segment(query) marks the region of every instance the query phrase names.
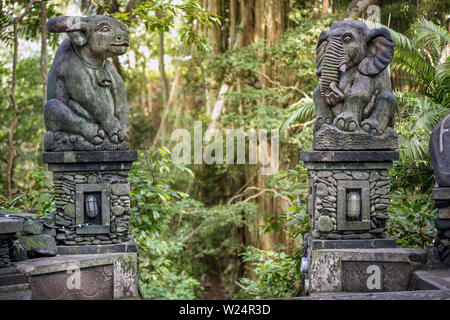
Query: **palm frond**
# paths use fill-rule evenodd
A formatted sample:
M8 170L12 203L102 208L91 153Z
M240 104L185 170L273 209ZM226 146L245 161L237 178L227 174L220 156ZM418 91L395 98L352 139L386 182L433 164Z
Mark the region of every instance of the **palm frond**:
M446 109L450 109L450 55L444 62L439 65L436 69L436 81L438 84L435 91L436 100L443 104Z
M314 104L310 99L306 100L302 99L290 107L294 108L300 105L299 109L295 109L284 123L280 126L281 137L282 141L285 137L285 133L288 128L295 122L302 123L314 119L315 115L315 109Z

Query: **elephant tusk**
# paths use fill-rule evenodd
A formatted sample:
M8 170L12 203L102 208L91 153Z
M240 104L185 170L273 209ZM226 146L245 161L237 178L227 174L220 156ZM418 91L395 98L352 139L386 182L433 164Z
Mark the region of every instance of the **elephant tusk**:
M346 64L342 64L339 68L339 70L341 73L341 75L345 73L346 69Z

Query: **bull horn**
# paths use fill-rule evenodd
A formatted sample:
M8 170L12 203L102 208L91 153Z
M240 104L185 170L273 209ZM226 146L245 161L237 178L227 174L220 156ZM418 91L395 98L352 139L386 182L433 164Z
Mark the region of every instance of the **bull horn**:
M84 17L74 16L59 16L57 17L53 17L48 20L47 24L47 28L48 32L53 33L71 32L76 31L84 31L89 27Z

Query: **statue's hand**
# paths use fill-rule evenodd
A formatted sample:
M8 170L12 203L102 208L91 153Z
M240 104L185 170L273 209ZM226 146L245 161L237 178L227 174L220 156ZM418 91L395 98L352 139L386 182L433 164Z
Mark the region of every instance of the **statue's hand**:
M331 82L330 87L331 91L327 94L326 99L326 101L329 105L334 106L341 102L344 98L345 96L335 83Z
M119 120L114 117L109 118L103 125L104 125L104 129L110 138L110 139L113 143L117 143L119 142L120 134L121 130L122 132L122 128Z

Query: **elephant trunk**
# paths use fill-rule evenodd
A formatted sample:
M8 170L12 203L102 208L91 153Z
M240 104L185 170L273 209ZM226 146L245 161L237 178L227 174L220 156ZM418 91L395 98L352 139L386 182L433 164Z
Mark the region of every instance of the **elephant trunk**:
M320 91L322 96L327 103L332 105L330 98L330 95L335 94L335 92L333 92L333 88L338 88L340 79L341 73L345 72L345 68L348 61L347 57L344 51L344 47L341 38L336 36L331 38L326 48L321 66L320 78L321 82L320 87Z

